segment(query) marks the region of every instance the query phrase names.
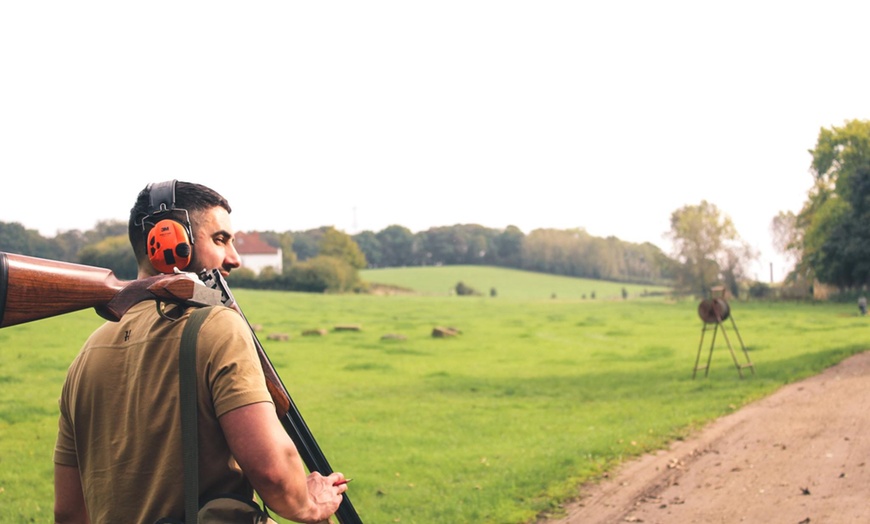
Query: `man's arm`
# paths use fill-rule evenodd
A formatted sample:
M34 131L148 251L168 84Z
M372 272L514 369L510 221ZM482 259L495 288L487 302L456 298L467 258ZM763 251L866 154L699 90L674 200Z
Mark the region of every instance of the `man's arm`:
M85 504L79 471L77 467L55 464L54 478L55 482L55 493L54 518L56 524L90 524Z
M335 486L344 476L337 472L325 477L316 472L306 476L303 463L295 446L275 415L274 406L266 401L234 409L221 416L219 420L232 454L256 491L270 509L284 518L304 523L315 523L324 521L336 511L342 499L341 495L347 488L346 484Z

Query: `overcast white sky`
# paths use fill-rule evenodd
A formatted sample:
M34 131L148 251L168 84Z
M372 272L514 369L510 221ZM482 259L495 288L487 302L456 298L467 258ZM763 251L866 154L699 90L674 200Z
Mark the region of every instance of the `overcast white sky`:
M19 222L50 237L62 230L91 228L101 219L125 219L137 192L148 183L174 178L208 184L230 198L236 229L287 231L332 225L351 234L399 223L414 231L465 222L499 229L514 224L527 233L537 228L584 228L592 234L670 247L664 237L672 211L707 199L732 218L740 235L763 254L754 268L756 278L780 280L786 268L771 246L769 224L778 211L799 211L811 185L810 156L820 129L870 117L870 70L867 66L869 3L857 1L779 2L747 1L500 1L102 2L85 1L0 2L0 222Z

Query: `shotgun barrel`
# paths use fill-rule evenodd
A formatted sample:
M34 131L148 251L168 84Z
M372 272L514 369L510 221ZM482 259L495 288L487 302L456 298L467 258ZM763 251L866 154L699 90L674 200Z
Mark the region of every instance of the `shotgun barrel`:
M264 373L268 388L275 404L278 418L296 446L304 462L310 471L317 471L326 477L334 471L315 439L261 344L252 327L251 333ZM237 311L247 323L251 326L232 294L225 280L218 270L201 273L200 277L206 285L221 292L223 304ZM335 515L341 524L363 524L347 493L346 491Z

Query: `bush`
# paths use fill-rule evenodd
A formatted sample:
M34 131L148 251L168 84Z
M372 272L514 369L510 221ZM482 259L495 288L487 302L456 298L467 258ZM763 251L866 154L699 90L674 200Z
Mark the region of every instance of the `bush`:
M318 256L293 264L280 275L267 269L258 275L249 269L241 268L232 272L227 280L231 287L288 291L311 292L319 293L357 291L363 288L364 284L360 281L357 270L342 260L327 256Z
M773 296L773 292L772 288L768 285L762 282L755 282L748 288L748 293L751 298L769 298Z
M231 288L241 288L260 289L261 285L255 272L247 268L237 268L239 269L234 269L226 279Z
M455 289L457 295L464 296L479 295L481 294L471 287L466 285L461 281L456 284Z
M341 292L352 291L360 286L357 270L345 261L329 256L317 256L303 262L299 262L290 267L283 277L287 290L313 292Z

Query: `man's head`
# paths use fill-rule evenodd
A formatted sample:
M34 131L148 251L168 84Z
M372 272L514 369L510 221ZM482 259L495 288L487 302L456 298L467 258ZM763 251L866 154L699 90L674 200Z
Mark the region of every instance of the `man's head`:
M138 262L140 277L158 274L161 270L154 266L148 256L148 246L149 234L156 223L167 218L180 223L179 230L184 236L188 224L192 250L191 258L186 270L196 272L205 269L219 269L226 275L231 269L239 266L239 258L233 244L234 239L229 217L231 208L226 199L212 189L202 185L177 181L174 190L174 207L170 198L164 198L158 195L156 203L152 197L152 189L156 195L170 184L151 184L140 192L130 214L128 225L129 238ZM168 205L162 209L157 209L159 201L169 200Z

